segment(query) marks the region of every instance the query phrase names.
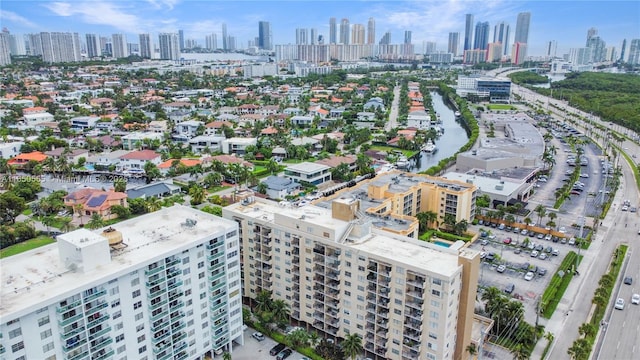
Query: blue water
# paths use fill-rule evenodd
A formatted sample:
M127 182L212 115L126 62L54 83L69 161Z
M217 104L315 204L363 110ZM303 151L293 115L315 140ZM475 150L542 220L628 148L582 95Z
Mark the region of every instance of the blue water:
M439 246L446 247L448 248L452 245L449 243L437 240L435 241L433 241L433 243Z

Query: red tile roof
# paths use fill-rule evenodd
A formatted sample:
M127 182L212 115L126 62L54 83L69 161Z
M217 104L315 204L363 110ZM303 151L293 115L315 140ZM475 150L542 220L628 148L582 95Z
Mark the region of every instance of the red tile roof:
M152 150L139 150L137 151L133 151L127 154L121 156L120 159L145 160L147 161L160 157L160 154Z

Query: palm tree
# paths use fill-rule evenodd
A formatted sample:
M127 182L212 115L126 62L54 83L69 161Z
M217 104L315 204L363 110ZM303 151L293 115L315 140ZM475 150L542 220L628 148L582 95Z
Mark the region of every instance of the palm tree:
M317 332L313 331L308 334L309 335L308 342L311 347L315 348L318 343L320 339L320 338Z
M93 213L89 221L85 226L91 229L96 229L100 227L104 226L104 221L99 213Z
M81 225L83 224L83 212L84 208L82 204L77 204L73 206L73 207L75 211L78 215L79 216Z
M43 225L45 225L47 229L47 232L50 232L50 227L53 225L54 221L54 217L52 216L44 216L41 221Z
M147 212L153 212L159 210L162 206L159 199L155 196L151 196L145 200L145 205L147 209Z
M264 290L257 294L255 301L255 308L256 312L259 312L270 311L272 307L272 303L271 292Z
M272 311L275 322L281 324L285 324L289 321L290 311L290 306L285 301L281 299L277 299L272 302Z
M530 357L530 350L522 344L518 342L514 347L511 352L512 352L514 360L528 360Z
M579 334L586 338L591 337L595 335L597 330L593 324L589 323L583 323L579 328Z
M309 334L303 329L297 329L292 332L286 335L285 340L285 342L289 344L291 347L296 348L301 347L307 344L309 340Z
M195 184L189 188L189 194L191 197L191 205L197 205L201 204L204 200L206 196L205 190L202 186Z
M541 204L539 204L535 207L534 211L538 216L538 224L542 224L542 218L546 215L546 211L545 207Z
M581 338L574 341L572 345L566 352L571 356L571 359L576 360L586 360L590 352L591 346L587 339Z
M548 216L550 220L550 222L554 222L555 224L555 221L553 221L557 218L557 214L554 212L550 212L548 215Z
M66 216L58 219L59 223L62 225L61 228L61 229L65 231L69 231L69 228L72 221L72 218L70 217L66 217Z
M343 351L345 356L349 357L353 360L355 360L356 356L362 352L362 338L358 333L353 333L347 335L340 345L341 345Z
M231 353L228 352L224 352L222 359L225 360L232 360L232 357Z

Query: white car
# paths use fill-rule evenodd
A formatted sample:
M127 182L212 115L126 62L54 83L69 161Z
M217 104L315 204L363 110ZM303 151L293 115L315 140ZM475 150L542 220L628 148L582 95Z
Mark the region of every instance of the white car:
M618 298L616 301L615 305L615 309L622 310L624 309L625 302L624 301L622 298Z
M497 272L502 273L506 270L506 266L504 265L499 265L497 268Z
M640 294L633 294L632 296L631 303L633 304L640 305Z
M534 277L534 273L532 272L527 272L525 276L524 277L525 280L528 281L532 280Z
M539 252L535 250L533 251L532 251L530 256L534 258L538 256L539 254Z

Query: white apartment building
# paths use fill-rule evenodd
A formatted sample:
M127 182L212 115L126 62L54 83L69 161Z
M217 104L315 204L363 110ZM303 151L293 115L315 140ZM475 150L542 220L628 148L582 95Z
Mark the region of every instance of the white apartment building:
M286 178L302 183L308 183L312 185L319 185L329 181L331 181L331 167L322 164L307 162L303 162L301 163L289 165L284 172Z
M219 349L232 352L231 342L243 345L238 230L236 223L183 206L174 206L96 231L81 229L58 236L57 243L3 259L0 317L1 348L0 357L7 360L28 359L201 359Z
M480 259L478 252L461 248L460 242L447 248L376 229L372 219L360 209L360 201L354 198L333 199L329 208L309 204L301 208L253 197L253 194L241 194L242 202L223 208L223 217L239 222L243 263L243 295L248 303L264 290L272 292L273 298L285 300L291 306L291 318L302 326L313 328L329 338L343 338L348 334L356 333L362 336L366 357L374 359L430 360L463 359L466 345L471 344L473 315Z

